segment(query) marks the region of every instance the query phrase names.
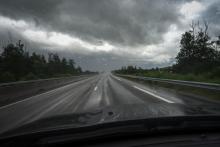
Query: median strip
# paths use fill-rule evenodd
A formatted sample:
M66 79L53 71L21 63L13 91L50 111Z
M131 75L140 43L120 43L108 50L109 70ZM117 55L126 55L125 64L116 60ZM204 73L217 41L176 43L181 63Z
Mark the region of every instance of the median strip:
M159 99L168 103L175 103L175 102L168 100L164 98L149 91L143 89L136 86L133 86L134 88L139 90L150 95Z

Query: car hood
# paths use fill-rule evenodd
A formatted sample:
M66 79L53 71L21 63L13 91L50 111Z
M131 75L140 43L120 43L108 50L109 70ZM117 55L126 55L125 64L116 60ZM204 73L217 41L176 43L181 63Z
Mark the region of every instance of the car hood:
M1 136L7 136L26 133L35 132L61 129L70 127L71 128L75 128L89 126L106 123L113 122L142 119L151 118L155 118L168 117L179 116L198 115L202 115L217 114L212 111L205 110L200 107L194 106L196 107L189 107L185 105L181 104L148 104L150 105L142 104L125 104L127 105L106 106L108 107L99 108L95 110L91 110L87 112L81 112L77 113L67 114L52 116L40 119L34 121L24 125L8 131L2 134Z

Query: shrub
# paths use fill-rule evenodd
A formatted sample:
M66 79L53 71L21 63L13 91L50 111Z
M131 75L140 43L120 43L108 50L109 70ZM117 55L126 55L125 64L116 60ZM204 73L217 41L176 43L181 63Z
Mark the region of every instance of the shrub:
M21 79L23 80L34 80L39 78L34 74L30 72L31 73L29 73L25 76Z
M16 81L16 79L14 75L12 73L8 72L5 72L1 74L0 77L0 82L11 82Z

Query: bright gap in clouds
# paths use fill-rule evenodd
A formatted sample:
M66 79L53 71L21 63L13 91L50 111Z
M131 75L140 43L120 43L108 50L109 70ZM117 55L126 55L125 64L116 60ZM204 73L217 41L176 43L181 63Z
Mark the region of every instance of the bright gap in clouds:
M38 28L32 23L28 23L22 20L14 20L6 17L0 16L0 26L2 26L6 28L15 30L17 32L23 36L24 38L34 42L43 44L50 47L51 48L57 48L64 49L62 48L69 49L73 49L77 47L86 50L93 52L103 51L106 52L112 51L116 48L108 43L109 42L102 41L101 45L95 45L88 42L82 40L76 37L66 34L58 32L52 31L53 32L48 32L44 30Z
M193 19L197 17L199 17L199 13L205 10L206 8L206 6L200 2L198 1L194 1L196 0L189 2L188 2L182 5L180 9L180 12L184 15L186 19Z
M167 34L166 32L163 36L163 42L162 42L158 44L149 45L143 48L142 47L143 52L142 56L148 57L148 61L154 62L157 63L166 63L170 62L171 59L175 58L176 55L179 49L179 39L181 35L183 32L183 30L178 29L178 28L175 24L171 24L169 28Z

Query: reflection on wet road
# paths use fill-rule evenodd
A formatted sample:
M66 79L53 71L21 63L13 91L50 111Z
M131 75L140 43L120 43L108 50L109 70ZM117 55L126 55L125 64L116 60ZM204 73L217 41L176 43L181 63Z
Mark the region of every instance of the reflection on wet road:
M6 106L0 107L0 132L2 132L20 125L45 117L64 114L86 112L98 109L115 107L115 108L120 107L120 109L116 109L114 110L116 114L121 114L120 110L125 109L128 114L132 113L139 116L143 113L146 117L150 116L169 115L178 115L193 114L195 111L188 111L185 106L190 107L194 107L191 102L198 101L197 103L200 104L209 105L209 102L201 102L198 100L188 97L187 98L181 95L160 90L156 90L148 86L113 75L110 73L104 73L76 82L70 84L29 98ZM136 107L134 106L143 106L141 107ZM192 108L196 111L198 109ZM210 106L214 104L210 104Z

